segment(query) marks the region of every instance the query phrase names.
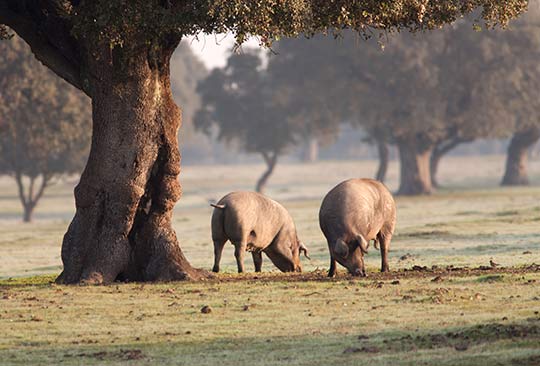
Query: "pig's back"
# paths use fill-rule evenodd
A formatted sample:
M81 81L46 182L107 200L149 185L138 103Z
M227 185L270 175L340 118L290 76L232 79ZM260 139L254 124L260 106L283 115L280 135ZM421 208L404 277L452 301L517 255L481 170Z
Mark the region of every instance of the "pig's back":
M387 212L393 205L393 200L392 196L386 187L381 183L375 180L369 179L350 179L339 184L330 191L325 197L322 202L319 216L321 229L327 238L335 239L340 238L347 240L351 239L356 235L361 234L368 240L372 239L378 232L386 220Z
M225 205L224 225L225 231L230 240L234 242L241 242L250 243L257 247L262 248L270 243L276 235L283 224L283 212L284 208L278 203L256 192L240 191L230 193L220 200L219 204Z

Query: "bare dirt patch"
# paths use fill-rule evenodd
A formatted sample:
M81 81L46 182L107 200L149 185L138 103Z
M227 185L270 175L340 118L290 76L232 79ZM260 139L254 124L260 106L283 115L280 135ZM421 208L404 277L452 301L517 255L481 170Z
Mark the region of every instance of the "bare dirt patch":
M110 360L121 360L125 361L138 360L144 359L146 357L143 352L139 349L121 349L117 351L108 351L90 352L74 354L67 354L63 356L66 357L87 358L96 359L101 361Z
M264 282L277 282L281 281L292 282L308 282L312 281L321 282L332 282L345 280L360 281L388 281L392 284L398 285L400 279L430 278L435 282L442 282L445 278L454 277L470 277L486 275L487 282L491 282L496 279L500 280L502 275L507 274L517 274L536 273L540 272L540 265L534 263L528 266L512 267L493 267L489 266L467 267L460 267L449 265L443 267L439 266L428 267L415 265L409 268L396 271L384 272L369 272L367 277L356 277L346 274L344 270L333 278L328 278L326 270L317 270L310 272L288 274L290 273L263 273L243 274L239 275L235 274L221 274L209 281L218 282L255 281Z

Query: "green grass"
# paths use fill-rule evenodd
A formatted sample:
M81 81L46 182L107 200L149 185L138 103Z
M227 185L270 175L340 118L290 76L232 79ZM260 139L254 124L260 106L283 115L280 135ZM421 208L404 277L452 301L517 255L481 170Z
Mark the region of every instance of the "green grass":
M73 212L72 190L75 180L55 186L36 211L36 222L22 225L15 188L7 178L0 181L0 365L60 364L65 365L275 365L279 364L302 365L540 365L540 272L534 262L540 265L539 186L505 189L496 187L501 157L489 157L484 160L451 158L442 166L441 181L449 186L431 197L398 198L398 225L391 249L391 275L379 275L380 256L373 248L367 257L368 279L347 278L342 268L337 279L327 280L328 251L316 219L322 195L338 182L354 175L371 175L375 168L373 162L326 162L310 165L280 165L267 193L283 202L296 221L300 237L310 248L312 261L302 260L306 274L281 275L266 258L262 274L236 275L232 246L227 246L222 261L224 272L214 280L199 283L125 284L95 287L54 285L53 280L61 270L60 247L62 238ZM186 255L195 266L210 268L212 261L209 201L235 189L250 189L262 166L185 167L181 178L185 193L174 215L174 224ZM397 166L390 165L389 187L396 189ZM531 175L533 182L539 182L538 164L533 161ZM501 265L492 270L472 269L488 267L490 259ZM202 306L211 306L211 313L201 314ZM418 271L404 271L418 265Z

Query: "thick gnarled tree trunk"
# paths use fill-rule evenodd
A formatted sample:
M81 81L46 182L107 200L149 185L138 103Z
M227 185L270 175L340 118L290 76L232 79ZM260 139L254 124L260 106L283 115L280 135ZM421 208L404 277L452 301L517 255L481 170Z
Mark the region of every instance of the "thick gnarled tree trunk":
M502 180L501 185L506 186L510 186L529 185L527 170L528 151L540 138L540 127L532 127L521 131L515 132L510 142L507 152L507 156L505 172Z
M388 168L389 160L389 151L388 144L382 139L377 139L376 143L378 152L379 163L375 178L377 180L381 182L385 181Z
M414 140L405 140L403 141L398 141L397 144L399 150L400 162L400 186L397 194L402 195L423 195L433 193L433 188L431 183L430 166L430 156L433 148L423 146Z
M266 171L264 172L257 182L256 187L256 192L263 193L266 187L269 178L273 172L276 164L278 155L275 151L271 153L262 153L265 162L267 167Z
M98 50L97 61L90 61L89 69L95 78L91 85L93 114L93 130L92 145L88 163L75 190L76 214L65 235L62 246L62 260L65 268L57 281L61 283L109 283L116 280L159 281L191 279L198 279L207 274L203 271L194 269L185 258L179 246L171 221L174 206L182 194L177 178L180 172L180 156L177 139L177 133L181 123L180 112L172 97L169 74L169 59L174 49L172 45L161 50L142 50L125 54L121 51L108 51L108 47Z

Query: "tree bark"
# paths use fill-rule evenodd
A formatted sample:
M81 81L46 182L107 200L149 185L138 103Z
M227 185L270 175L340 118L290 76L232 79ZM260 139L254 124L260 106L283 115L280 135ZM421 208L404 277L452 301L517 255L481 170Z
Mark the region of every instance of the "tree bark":
M462 143L470 142L471 140L456 137L449 140L445 140L438 143L433 149L430 159L430 167L431 181L434 188L439 188L440 186L437 177L438 169L440 161L444 155L448 154L452 150Z
M92 144L88 163L75 190L76 214L63 240L62 249L63 271L56 281L60 283L109 283L116 280L159 281L200 279L209 273L193 268L182 253L171 221L174 206L181 196L181 188L177 178L180 172L180 155L178 147L177 133L181 123L180 111L173 101L170 85L169 59L177 44L172 44L166 47L132 51L121 49L109 50L107 46L93 50L93 57L89 57L89 69L98 82L92 82L93 131Z
M529 185L527 170L528 150L540 139L540 127L533 127L522 131L515 132L508 147L505 173L502 180L501 185L506 186L510 186Z
M400 161L400 185L397 195L421 195L430 194L434 191L431 183L430 166L430 157L432 150L432 146L428 147L422 146L414 140L405 140L397 143L399 151Z
M277 162L277 154L278 153L274 152L269 154L267 153L262 153L264 159L267 166L267 169L259 179L257 182L256 187L256 192L263 193L266 187L267 182L269 178L273 172L276 164Z
M388 168L389 160L389 151L388 144L382 139L377 139L376 143L378 151L379 163L375 179L381 182L385 181Z

